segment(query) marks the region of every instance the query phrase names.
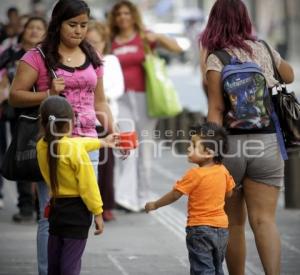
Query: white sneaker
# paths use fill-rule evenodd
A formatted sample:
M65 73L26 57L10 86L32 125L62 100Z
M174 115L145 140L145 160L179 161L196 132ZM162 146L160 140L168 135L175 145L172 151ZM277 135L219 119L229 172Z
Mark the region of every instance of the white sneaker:
M2 198L0 198L0 209L3 209L4 207L4 202Z

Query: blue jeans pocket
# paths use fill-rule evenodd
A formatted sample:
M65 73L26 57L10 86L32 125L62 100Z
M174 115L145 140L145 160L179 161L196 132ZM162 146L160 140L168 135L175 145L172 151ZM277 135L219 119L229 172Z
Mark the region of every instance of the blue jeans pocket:
M194 227L186 227L186 243L188 250L189 254L189 258L191 269L191 274L223 274L222 264L226 250L227 243L228 239L228 229L217 228L206 226L198 226Z

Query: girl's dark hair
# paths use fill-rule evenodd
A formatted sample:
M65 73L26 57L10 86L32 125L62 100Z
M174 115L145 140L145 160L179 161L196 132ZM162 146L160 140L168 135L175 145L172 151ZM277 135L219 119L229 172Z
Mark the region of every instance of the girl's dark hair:
M64 97L58 96L51 96L46 99L41 103L40 108L40 116L41 124L44 136L44 141L48 142L47 156L49 165L50 185L52 193L54 198L57 196L58 192L57 167L57 163L59 156L58 140L65 134L72 130L69 126L73 123L74 115L73 110L70 104Z
M251 54L252 52L250 46L245 43L245 40L255 41L256 39L252 33L252 24L246 7L244 3L240 0L217 0L213 6L210 13L209 17L208 22L205 29L200 36L200 40L203 47L207 49L209 54L216 50L234 47L243 49Z
M226 130L221 126L215 123L211 122L206 122L206 123L199 125L193 126L191 130L192 130L191 133L197 135L201 140L201 144L203 145L204 149L208 149L213 150L215 154L213 158L213 161L218 164L222 163L223 157L223 155L227 153L228 149L228 142Z
M23 37L24 32L30 24L30 23L34 21L39 21L43 23L41 24L43 24L46 31L47 27L47 23L45 19L41 17L37 16L31 16L33 17L29 17L24 25L22 33L20 34L18 38L18 42L21 42Z
M61 26L63 22L72 18L80 15L85 13L89 18L90 14L90 9L86 2L79 0L59 0L54 7L49 24L46 36L42 44L42 48L46 57L46 59L50 67L56 69L61 59L61 57L58 51L58 47L60 42L60 32ZM96 52L90 44L84 39L79 46L91 62L94 68L100 67L101 63L100 59Z

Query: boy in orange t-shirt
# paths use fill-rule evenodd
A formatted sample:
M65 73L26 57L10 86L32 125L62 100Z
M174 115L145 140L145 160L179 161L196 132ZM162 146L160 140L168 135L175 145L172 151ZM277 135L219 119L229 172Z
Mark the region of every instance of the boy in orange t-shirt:
M188 161L199 166L189 170L181 180L177 181L172 191L166 194L156 201L148 202L145 206L146 213L172 203L177 200L184 194L188 196L188 214L186 232L186 241L189 254L190 268L190 274L223 274L222 264L225 255L228 239L228 219L224 209L225 197L230 196L235 185L233 179L226 168L222 164L222 160L227 148L227 138L225 130L221 127L214 123L206 123L194 129L195 134L191 137L191 144L188 149Z

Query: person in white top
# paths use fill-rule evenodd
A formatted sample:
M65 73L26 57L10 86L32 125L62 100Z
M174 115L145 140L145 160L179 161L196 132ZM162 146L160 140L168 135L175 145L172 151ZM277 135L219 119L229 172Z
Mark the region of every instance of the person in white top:
M104 91L109 103L114 118L118 118L118 98L121 97L124 92L124 82L123 75L118 58L113 55L107 54L107 50L109 34L108 29L105 24L95 21L91 21L88 27L88 31L86 37L87 41L103 56L104 75L103 80ZM115 206L114 195L113 177L114 169L114 158L112 149L108 148L101 148L99 156L98 177L98 182L104 206L103 207L103 220L108 221L113 220L114 216L112 210ZM102 126L98 122L99 128L98 134L102 137L106 135Z

